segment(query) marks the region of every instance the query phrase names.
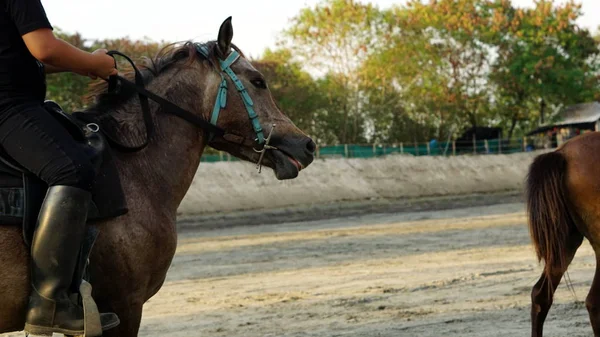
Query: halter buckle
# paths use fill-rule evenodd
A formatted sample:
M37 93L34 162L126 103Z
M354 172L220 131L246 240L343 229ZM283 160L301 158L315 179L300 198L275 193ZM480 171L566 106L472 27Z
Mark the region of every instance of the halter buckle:
M261 173L262 169L262 162L265 154L267 150L276 150L277 148L273 146L269 145L271 138L271 137L276 126L276 124L272 124L272 127L269 133L267 138L265 140L265 144L264 144L262 149L261 150L253 149L255 152L260 153L260 156L258 160L256 168L257 168L259 174Z

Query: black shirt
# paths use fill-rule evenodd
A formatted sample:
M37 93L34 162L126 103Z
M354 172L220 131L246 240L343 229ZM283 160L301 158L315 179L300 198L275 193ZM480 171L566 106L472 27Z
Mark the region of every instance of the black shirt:
M45 28L52 29L40 0L0 0L0 99L14 98L23 98L43 100L45 96L46 86L43 65L32 56L21 36L38 29Z

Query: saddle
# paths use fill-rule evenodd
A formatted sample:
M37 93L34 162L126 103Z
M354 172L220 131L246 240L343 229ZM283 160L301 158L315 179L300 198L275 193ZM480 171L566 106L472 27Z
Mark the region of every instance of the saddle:
M58 104L52 101L45 101L44 107L71 135L85 150L89 156L96 169L96 179L92 191L92 200L87 222L91 224L98 221L116 217L127 213L127 205L118 172L114 163L111 150L96 124L88 124L64 112ZM24 242L30 247L37 220L48 186L41 180L21 166L0 149L0 225L22 225ZM95 238L95 229L91 227L87 236Z

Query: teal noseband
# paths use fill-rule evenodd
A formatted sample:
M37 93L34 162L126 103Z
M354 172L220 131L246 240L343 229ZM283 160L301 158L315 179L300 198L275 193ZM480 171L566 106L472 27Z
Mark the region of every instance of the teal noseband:
M257 114L254 109L254 104L247 90L241 81L233 71L230 66L239 59L240 55L237 51L232 50L229 56L224 60L219 59L221 73L219 73L222 80L218 90L217 95L211 116L210 123L216 126L219 117L220 111L226 107L227 103L227 81L225 75L229 76L241 97L251 122L251 124L257 136L256 140L259 145L265 143L265 139L261 125ZM209 60L209 50L205 44L196 44L196 51Z

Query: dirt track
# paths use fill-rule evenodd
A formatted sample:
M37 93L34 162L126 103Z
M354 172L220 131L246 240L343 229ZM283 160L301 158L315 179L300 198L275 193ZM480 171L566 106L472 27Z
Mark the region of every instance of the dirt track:
M430 337L439 336L480 337L512 337L529 336L529 294L541 271L531 250L521 202L441 211L393 214L375 214L317 221L228 228L194 229L189 222L180 238L180 244L166 283L160 292L146 304L140 336L255 337L305 336L310 337L364 336L372 337L385 336ZM564 337L592 336L584 300L592 280L595 264L592 250L585 241L570 269L576 295L568 291L564 284L560 287L546 326L545 336Z
M146 305L140 336L201 336L205 337L302 336L328 337L341 336L511 336L529 336L529 293L540 272L529 243L522 204L517 203L422 213L389 214L272 225L189 231L181 235L179 249L166 283L161 292ZM585 242L569 271L575 288L575 295L560 287L546 326L546 336L592 336L583 301L591 284L595 263L589 244Z

